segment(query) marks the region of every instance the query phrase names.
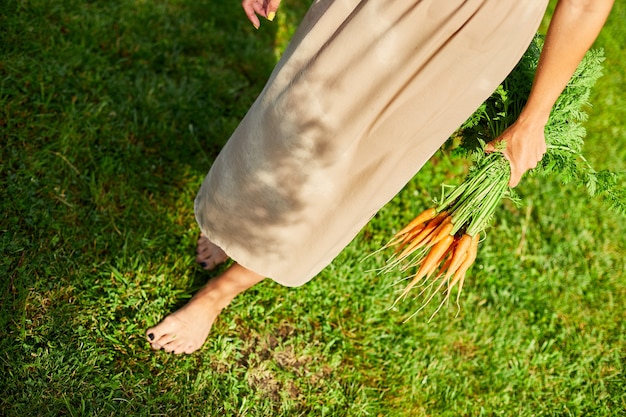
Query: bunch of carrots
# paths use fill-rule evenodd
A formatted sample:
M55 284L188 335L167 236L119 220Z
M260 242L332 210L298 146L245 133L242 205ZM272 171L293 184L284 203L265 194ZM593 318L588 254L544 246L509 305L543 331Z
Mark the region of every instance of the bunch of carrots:
M459 153L472 156L473 164L464 182L443 195L434 207L427 209L396 234L381 250L394 246L395 251L381 271L386 272L399 269L410 282L395 302L404 299L415 286L423 287L419 295L427 300L409 319L419 312L440 292L445 294L433 317L448 300L453 290L457 289L457 307L467 271L475 261L479 242L502 199L506 197L516 200L513 190L509 187L510 165L501 152L485 154L484 145L496 138L516 119L524 105L530 89L543 42L541 37L537 35L520 62L493 94L461 127L456 138L460 139ZM577 182L588 190L591 196L602 196L616 210L626 215L626 191L617 184L622 175L609 171L595 171L581 154L585 131L580 124L586 119L585 107L592 87L602 72L603 55L601 50L591 50L585 56L568 85L557 101L545 129L547 151L534 173L556 175L566 182ZM501 142L496 147L503 146L495 151L501 151L505 144Z
M430 290L425 303L413 315L418 313L445 287L445 295L434 316L449 298L451 290L457 285L457 305L467 271L475 261L481 234L488 225L502 199L510 194L511 190L508 186L510 171L508 162L500 152L489 154L479 165L473 167L464 182L442 198L441 203L422 212L397 234L382 248L395 247L394 253L384 269L389 270L399 267L402 272L415 267L416 272L407 278L411 280L396 301L404 298L417 284L424 283L420 296Z

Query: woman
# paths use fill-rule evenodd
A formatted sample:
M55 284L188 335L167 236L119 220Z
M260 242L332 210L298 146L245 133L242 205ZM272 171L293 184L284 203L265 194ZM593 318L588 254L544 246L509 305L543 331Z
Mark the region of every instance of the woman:
M303 285L325 267L352 239L370 218L404 186L451 134L487 98L517 63L535 34L549 0L452 0L444 2L433 0L318 0L312 5L267 84L214 163L196 198L195 213L203 234L198 243L198 260L207 270L231 257L236 262L202 289L186 305L146 332L152 347L179 354L193 352L202 346L217 315L236 295L267 277L287 286ZM505 155L511 164L511 186L516 186L525 171L536 166L546 149L543 131L552 107L583 56L597 36L610 11L613 0L560 0L555 9L528 102L519 119L496 140L506 140ZM243 0L243 9L255 28L260 26L259 15L272 20L280 0Z

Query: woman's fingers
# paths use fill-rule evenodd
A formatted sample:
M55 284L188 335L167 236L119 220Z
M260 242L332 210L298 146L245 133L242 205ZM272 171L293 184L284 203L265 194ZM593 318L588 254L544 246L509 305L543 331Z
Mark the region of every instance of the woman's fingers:
M491 153L495 151L495 147L494 143L496 142L495 140L486 144L484 150L487 153Z
M511 173L510 174L509 187L514 187L518 185L525 171L518 168L514 161L507 157L506 153L505 152L505 157L509 160Z
M270 1L267 1L266 13L267 11L266 17L269 21L273 21L274 18L280 4L281 0L269 0Z
M541 135L536 137L534 141L529 139L523 142L519 141L515 142L516 146L508 147L504 152L504 156L509 160L511 167L511 178L509 184L511 187L515 187L520 181L524 173L529 170L536 168L538 164L542 159L547 149L544 136L543 135L543 131Z
M269 20L273 20L280 3L280 0L242 0L242 7L248 19L257 30L260 26L260 21L258 16L262 16Z
M266 8L266 2L261 0L256 0L258 1L254 1L252 5L254 10L256 14L261 16L266 17L267 13Z
M543 126L539 127L534 126L530 128L526 126L515 123L504 131L501 136L490 142L485 147L485 153L495 152L497 143L503 140L506 142L506 147L503 151L503 154L510 164L511 175L509 183L509 186L514 187L518 185L524 173L529 170L535 168L546 152L546 147L545 138L543 132Z
M242 0L242 7L248 19L253 25L254 27L258 29L260 25L260 22L256 13L255 7L256 7L257 0Z

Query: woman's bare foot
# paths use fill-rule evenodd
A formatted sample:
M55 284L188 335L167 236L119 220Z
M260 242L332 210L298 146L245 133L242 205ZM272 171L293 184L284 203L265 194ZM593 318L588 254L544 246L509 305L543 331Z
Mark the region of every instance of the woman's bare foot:
M228 260L228 256L221 248L214 244L205 236L202 233L198 239L196 252L197 254L196 260L204 270L210 270L214 268L218 265Z
M233 264L224 273L210 281L182 308L168 316L156 326L147 330L146 335L153 349L157 350L162 349L176 354L191 353L200 348L207 338L213 323L221 311L239 294L264 279L261 275L247 269L238 264Z

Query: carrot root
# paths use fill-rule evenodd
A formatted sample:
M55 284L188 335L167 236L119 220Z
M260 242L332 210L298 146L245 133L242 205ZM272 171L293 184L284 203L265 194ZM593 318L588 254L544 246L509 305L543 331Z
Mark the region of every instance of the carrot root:
M395 236L400 236L410 231L417 226L423 223L425 223L436 217L438 213L435 208L429 208L421 213L405 226L402 230L398 232Z
M421 279L430 277L433 273L437 266L441 263L442 259L446 255L449 248L454 241L453 235L449 235L443 239L432 247L422 262L420 267L410 283L406 287L399 298L404 298L408 293Z

